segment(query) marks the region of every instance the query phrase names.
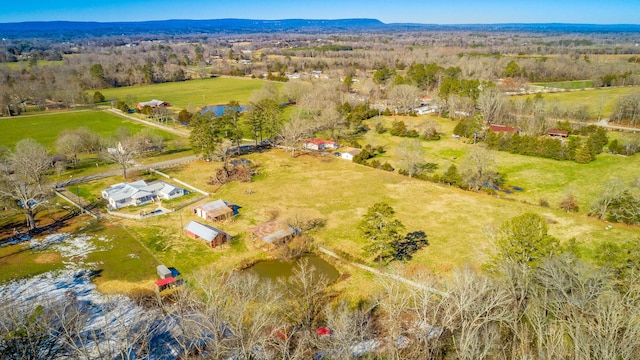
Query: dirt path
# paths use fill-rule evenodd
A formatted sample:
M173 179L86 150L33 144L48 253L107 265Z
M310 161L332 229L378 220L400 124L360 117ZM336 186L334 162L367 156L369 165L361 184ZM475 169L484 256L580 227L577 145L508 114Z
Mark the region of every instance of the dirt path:
M153 122L141 119L134 116L128 115L118 110L109 108L105 110L118 116L134 121L140 122L148 126L154 127L162 130L168 132L184 137L189 137L189 131L177 129L163 125Z
M342 261L360 269L367 271L381 277L389 278L403 283L413 287L427 291L444 297L450 296L446 293L400 276L398 275L387 273L359 263L349 261L341 257L335 253L323 247L318 247L319 251L329 256Z

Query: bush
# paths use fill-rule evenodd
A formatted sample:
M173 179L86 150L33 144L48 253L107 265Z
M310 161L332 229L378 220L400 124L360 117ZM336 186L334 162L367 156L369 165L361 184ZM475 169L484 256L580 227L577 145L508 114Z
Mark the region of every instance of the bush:
M572 194L568 194L560 203L560 208L566 212L577 212L579 211L579 207L576 199L574 195Z

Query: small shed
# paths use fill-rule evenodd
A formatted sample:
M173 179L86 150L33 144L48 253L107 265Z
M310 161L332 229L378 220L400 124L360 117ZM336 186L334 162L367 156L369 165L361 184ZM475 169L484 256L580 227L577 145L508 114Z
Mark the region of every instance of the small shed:
M171 277L172 277L172 272L166 266L162 264L157 266L157 273L160 278L161 279L165 279Z
M358 149L349 149L351 150L344 151L341 153L341 157L344 159L348 160L353 161L353 159L356 155L360 154L362 150Z
M275 220L271 220L247 229L252 235L254 241L259 239L262 243L260 246L261 248L272 249L277 247L285 243L299 233L300 231L281 221Z
M548 135L552 137L556 137L567 138L569 135L569 131L556 129L549 129L548 131Z
M203 204L195 207L193 211L197 216L206 220L213 221L220 221L229 219L233 216L239 215L240 206L219 199L215 201Z
M232 236L219 229L194 221L192 221L185 227L186 235L194 239L202 239L208 242L212 248L225 243L230 240Z
M167 277L169 278L161 279L155 282L156 287L158 291L162 291L168 288L173 287L176 285L176 279L173 277Z

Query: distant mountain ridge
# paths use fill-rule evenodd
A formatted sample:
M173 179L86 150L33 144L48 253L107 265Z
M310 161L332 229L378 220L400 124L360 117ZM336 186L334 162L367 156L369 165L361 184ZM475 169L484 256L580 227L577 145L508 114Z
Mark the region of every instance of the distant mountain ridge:
M591 24L537 23L475 24L454 24L384 23L376 19L360 18L328 20L304 19L260 20L227 18L227 19L195 20L166 20L131 22L95 22L57 21L0 23L0 38L73 38L85 36L112 36L116 35L153 34L174 35L194 33L256 33L260 32L271 33L283 32L296 33L369 31L424 31L447 30L492 31L566 32L640 32L640 24L613 24L609 25Z
M44 37L80 35L84 34L96 36L129 35L139 33L175 34L198 33L218 33L293 32L348 31L346 30L383 28L385 24L376 19L348 19L326 20L304 19L264 20L241 19L227 19L197 20L164 20L133 22L92 22L60 21L4 23L0 23L0 37L7 38Z

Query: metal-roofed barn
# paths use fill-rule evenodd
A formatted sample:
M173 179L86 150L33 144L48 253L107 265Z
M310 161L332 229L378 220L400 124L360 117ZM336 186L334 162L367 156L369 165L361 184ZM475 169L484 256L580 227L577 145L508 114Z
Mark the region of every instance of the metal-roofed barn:
M277 247L285 243L299 233L299 231L284 222L277 220L271 220L247 229L253 236L253 240L259 240L263 243L259 245L261 248L272 249Z
M192 221L185 227L186 235L194 239L200 239L204 240L209 243L210 247L215 247L224 243L230 240L232 236L221 230L195 221Z

